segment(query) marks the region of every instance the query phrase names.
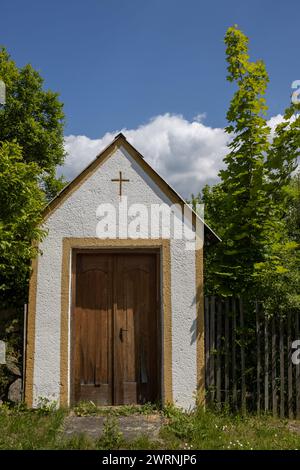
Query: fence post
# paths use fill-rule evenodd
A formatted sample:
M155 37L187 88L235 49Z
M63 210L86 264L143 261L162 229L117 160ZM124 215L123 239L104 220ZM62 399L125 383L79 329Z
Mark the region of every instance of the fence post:
M264 385L265 389L264 392L264 407L265 411L269 411L269 351L268 330L268 322L269 324L267 317L265 317L264 328L264 343L265 341L264 347L265 351L264 368Z
M205 297L205 361L206 367L205 371L206 389L209 390L210 384L210 345L209 340L210 342L210 338L209 307L209 298Z
M25 398L25 387L26 367L26 353L27 347L26 349L27 335L27 323L28 309L28 305L24 304L23 310L24 314L23 319L23 351L22 372L22 400L26 399Z
M209 366L210 372L210 383L211 399L213 403L215 399L215 296L211 296L210 313L210 362L210 368Z
M294 367L296 367L296 378L295 382L296 394L296 415L297 419L300 419L300 364L298 364ZM295 326L296 338L299 339L299 312L296 312L296 324Z
M218 298L217 305L217 363L216 384L216 398L219 408L221 405L221 337L222 319L221 314L222 316L222 300Z
M271 351L272 357L271 359L272 363L271 375L272 385L272 406L273 416L276 417L277 415L277 397L276 376L276 333L275 322L275 318L273 315L272 320L272 353Z
M285 395L285 377L284 356L284 336L283 321L281 317L279 322L280 334L280 385L280 417L283 418L285 414L285 399L284 401Z
M257 413L260 414L261 408L261 386L260 388L261 382L261 346L260 348L261 337L260 320L259 305L257 301L255 302L256 318L256 332L257 354Z
M225 309L225 402L228 406L229 402L229 383L230 385L229 378L229 351L230 353L229 345L230 347L229 338L229 300L230 299L226 298Z
M292 312L288 311L287 324L287 348L288 370L288 415L290 419L293 419L294 415L293 410L293 373L292 354L292 350L291 329L291 313Z
M241 298L239 298L240 321L240 326L241 336L240 340L241 356L241 399L242 413L245 414L246 412L246 388L245 367L245 331L244 316L244 312L243 303Z
M237 328L236 319L236 305L235 298L232 298L232 313L233 317L232 322L232 369L233 391L233 406L236 411L237 409L237 394L236 373L236 326Z

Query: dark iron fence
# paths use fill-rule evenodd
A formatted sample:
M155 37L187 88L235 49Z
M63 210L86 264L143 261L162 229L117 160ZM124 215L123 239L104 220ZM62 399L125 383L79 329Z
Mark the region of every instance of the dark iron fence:
M300 364L294 364L292 360L293 354L297 356L297 349L293 349L293 342L300 338L299 326L300 320L300 312L291 312L284 318L275 316L271 318L267 318L258 302L247 302L239 298L231 298L223 299L212 296L205 299L205 346L206 368L206 390L208 403L221 407L226 406L236 411L272 412L274 416L294 418L300 418Z

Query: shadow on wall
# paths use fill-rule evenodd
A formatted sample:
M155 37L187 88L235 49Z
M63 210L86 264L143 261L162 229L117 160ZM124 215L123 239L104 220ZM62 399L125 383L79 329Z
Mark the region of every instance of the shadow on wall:
M203 286L202 285L197 288L197 291L191 304L191 308L192 307L196 305L197 310L196 314L196 318L193 321L190 328L190 332L191 338L190 343L191 345L195 343L197 340L199 336L200 338L201 332L197 330L199 325L198 321L198 317L200 314L204 315L204 298L203 294L204 294ZM199 309L199 301L203 302L202 308ZM203 324L204 322L204 317L203 319Z

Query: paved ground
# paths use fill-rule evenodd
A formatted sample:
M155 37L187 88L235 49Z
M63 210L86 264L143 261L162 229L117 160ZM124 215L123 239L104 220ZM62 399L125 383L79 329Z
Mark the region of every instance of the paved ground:
M150 415L135 415L110 417L104 416L86 416L82 417L74 416L70 416L66 418L64 426L64 434L68 437L78 434L85 434L92 438L99 438L103 431L103 426L107 418L112 419L118 424L118 429L126 440L132 440L142 435L145 435L152 439L158 439L159 432L163 422L163 418L158 414L154 414Z

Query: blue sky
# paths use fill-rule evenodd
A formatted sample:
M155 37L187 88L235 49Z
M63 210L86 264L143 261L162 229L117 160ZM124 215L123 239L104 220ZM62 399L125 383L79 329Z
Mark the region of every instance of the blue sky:
M299 34L299 2L290 0L284 2L265 0L238 1L162 0L54 0L50 1L26 0L2 0L0 4L1 30L0 44L5 45L19 66L29 62L44 76L46 87L59 92L64 103L67 123L65 135L84 135L92 142L101 140L105 134L124 129L136 130L158 116L181 115L184 122L193 123L196 115L205 113L206 117L202 121L206 128L222 128L225 124L225 116L234 89L226 80L225 51L223 37L228 26L237 23L250 38L250 48L251 58L264 58L271 78L268 91L269 117L279 115L289 103L292 81L300 78L300 64L298 48Z

